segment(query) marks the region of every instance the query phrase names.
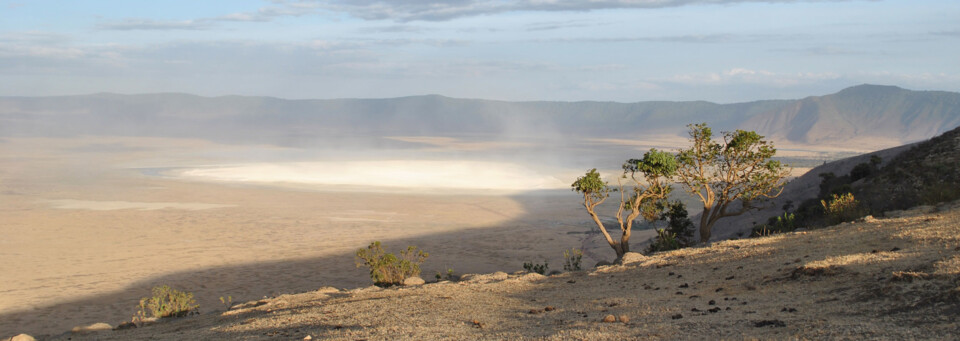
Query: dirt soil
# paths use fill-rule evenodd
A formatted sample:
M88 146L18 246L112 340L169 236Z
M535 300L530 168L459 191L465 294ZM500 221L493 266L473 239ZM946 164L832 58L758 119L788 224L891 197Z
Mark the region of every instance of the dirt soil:
M459 282L446 281L418 286L382 289L375 287L346 290L332 288L253 301L187 318L171 319L133 329L56 335L52 340L227 339L323 339L346 340L385 339L590 339L956 339L960 306L960 201L936 207L924 207L818 230L790 233L761 238L716 242L709 246L637 257L636 262L550 276L529 273L469 275Z

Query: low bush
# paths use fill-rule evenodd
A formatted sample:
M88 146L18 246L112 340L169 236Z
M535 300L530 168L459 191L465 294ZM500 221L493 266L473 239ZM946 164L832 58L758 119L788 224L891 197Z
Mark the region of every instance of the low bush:
M538 274L544 275L546 274L549 268L548 264L545 260L543 264L537 264L530 262L525 262L523 266L526 271L540 273Z
M564 258L564 271L578 271L582 270L581 265L583 253L581 250L573 248L569 250L564 250L563 254Z
M420 266L429 255L415 246L410 246L405 250L401 251L401 256L398 257L392 253L386 253L378 240L369 245L366 249L358 249L356 253L357 258L356 263L357 267L368 267L370 271L370 276L376 286L387 287L394 285L401 284L404 279L420 275L421 271Z
M152 317L160 318L173 317L182 317L197 311L199 307L194 298L193 293L185 292L164 285L152 288L152 297L145 297L140 300L139 305L139 309L132 322L139 323L146 319L148 311Z
M859 201L857 201L852 193L845 193L847 194L839 195L833 194L831 200L821 200L821 204L830 223L836 224L838 223L852 221L863 216L867 213L860 205Z
M647 253L674 250L687 247L693 244L693 237L694 225L688 216L688 212L684 204L678 200L673 202L661 202L657 203L657 210L661 212L657 218L658 220L667 222L667 227L662 229L657 229L658 236L651 239L650 244L647 249Z
M797 227L795 214L786 212L781 216L771 217L766 224L756 225L752 228L751 237L757 237L769 235L794 231Z

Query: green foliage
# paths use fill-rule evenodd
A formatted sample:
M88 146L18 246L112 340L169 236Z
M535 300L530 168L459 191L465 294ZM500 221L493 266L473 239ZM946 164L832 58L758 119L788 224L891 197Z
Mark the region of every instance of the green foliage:
M573 249L563 251L564 263L564 267L563 267L565 271L578 271L582 270L581 265L582 258L583 254L582 250L571 248Z
M723 141L715 141L711 130L705 123L689 125L692 145L689 149L681 149L676 157L678 164L677 172L680 182L687 187L688 191L699 198L704 206L700 229L701 243L709 240L713 224L721 218L738 215L756 207L752 205L753 201L763 198L772 198L778 196L784 185L783 181L789 173L786 166L771 158L777 153L771 142L755 132L740 130L723 133ZM741 202L740 208L734 211L728 210L728 206L734 202Z
M172 317L182 317L196 311L199 306L195 301L193 293L185 292L164 285L152 288L152 297L145 297L140 300L139 305L139 310L133 319L133 322L138 324L144 320L149 312L151 317L161 318Z
M421 273L420 266L429 255L415 246L410 246L405 250L401 251L401 256L397 257L392 253L386 253L378 240L369 245L366 249L358 249L356 253L357 258L356 263L357 267L368 267L370 271L370 276L376 286L385 287L401 284L405 278L417 276Z
M841 195L834 194L830 200L821 200L821 204L830 223L836 224L837 223L852 221L865 215L865 211L860 207L860 203L854 197L853 193L848 193Z
M656 230L658 235L648 247L647 252L650 253L663 251L676 250L681 248L681 245L675 234L661 228Z
M777 216L769 218L766 224L755 225L752 229L751 236L756 237L765 236L780 233L790 232L796 230L797 227L795 214L786 212L781 216Z
M663 229L657 229L658 235L652 239L646 251L650 253L663 251L674 250L690 246L694 243L693 238L694 226L693 222L689 219L686 207L681 201L677 200L672 202L658 201L656 205L659 215L656 219L667 222L667 227Z
M447 271L445 279L449 281L453 281L455 278L454 274L454 270L452 268L448 268ZM436 280L439 281L444 278L441 272L437 271L435 275Z
M579 177L571 186L573 190L583 195L583 205L609 244L614 250L618 258L630 251L629 242L632 227L635 220L642 215L649 220L654 217L649 210L649 206L653 201L665 199L671 190L670 183L677 170L677 163L671 154L654 149L650 149L641 159L629 159L622 165L623 173L621 177L617 179L618 188L612 190L601 178L596 169L592 169L583 176ZM620 191L620 202L615 216L621 232L620 240L615 240L594 209L609 197L609 192ZM625 188L625 181L627 186L632 185L632 191Z
M583 176L577 178L575 182L571 186L573 191L584 194L584 196L588 196L594 200L602 200L609 196L610 189L607 183L601 179L600 175L595 168L589 171Z
M525 262L523 266L524 269L529 272L534 272L538 273L542 275L546 274L549 268L548 264L545 260L543 264L537 264L530 262Z

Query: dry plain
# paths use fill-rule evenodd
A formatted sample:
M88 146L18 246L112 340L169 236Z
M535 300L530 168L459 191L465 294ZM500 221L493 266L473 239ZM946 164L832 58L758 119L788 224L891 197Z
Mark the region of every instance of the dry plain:
M199 140L155 138L85 137L77 138L10 138L0 142L0 212L2 216L0 248L0 337L22 332L38 335L57 334L76 326L99 322L114 324L131 319L139 297L147 296L152 286L167 284L196 294L203 312L220 308L219 298L229 296L236 302L277 295L310 291L322 287L354 288L370 284L365 271L354 266L353 251L377 239L393 250L415 244L430 253L422 275L429 280L434 273L453 268L456 273L482 273L519 270L524 261L549 261L554 269L560 268L562 250L575 247L584 249L586 266L613 256L607 246L596 237L581 233L591 227L574 194L567 191L541 191L487 195L481 192L448 190L421 192L404 190L364 191L353 188L190 181L170 177L163 169L202 164L221 164L228 161L223 156L256 150L260 154L284 153L283 149L267 146L227 146ZM625 143L639 152L657 143ZM649 230L633 235L637 244L652 236Z

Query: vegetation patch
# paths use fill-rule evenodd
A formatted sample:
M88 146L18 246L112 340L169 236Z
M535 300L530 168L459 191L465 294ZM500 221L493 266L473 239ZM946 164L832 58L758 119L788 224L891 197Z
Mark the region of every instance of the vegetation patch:
M403 283L403 280L410 277L419 276L421 272L420 266L430 254L409 245L407 249L400 252L400 258L392 253L386 253L379 241L375 241L369 245L366 249L358 249L356 253L356 263L357 267L367 267L370 272L370 276L376 286L387 287Z

